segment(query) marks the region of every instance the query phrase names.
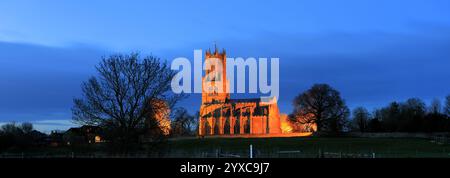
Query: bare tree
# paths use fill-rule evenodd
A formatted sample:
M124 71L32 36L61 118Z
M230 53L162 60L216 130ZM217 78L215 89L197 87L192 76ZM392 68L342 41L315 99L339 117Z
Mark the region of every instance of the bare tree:
M178 108L173 112L174 114L172 124L172 134L178 136L193 135L196 129L196 118L188 113L188 111L184 108Z
M361 132L365 132L366 131L368 126L368 122L370 119L370 115L368 111L363 107L358 107L353 110L353 123L356 128Z
M446 97L444 109L444 113L449 117L450 117L450 95L449 95Z
M137 142L139 136L146 132L148 128L148 123L152 123L150 129L155 129L153 126L158 126L155 114L159 112L159 106L154 106L157 101L162 101L168 106L173 106L182 96L174 94L170 92L170 84L174 73L165 62L160 62L159 58L153 56L149 56L141 59L137 53L133 53L129 55L113 55L107 58L103 58L101 62L96 67L98 74L82 84L82 91L83 97L74 99L73 116L73 120L79 124L102 126L111 135L110 140L125 144Z
M431 103L430 107L429 108L429 112L434 114L438 114L441 113L441 103L439 99L434 99Z
M33 126L32 124L28 122L24 122L23 124L22 122L20 129L21 127L21 129L24 134L28 134L32 132L33 130Z
M1 126L1 132L2 130L3 134L14 135L16 136L21 134L23 133L20 127L19 128L15 122L10 122L12 123L8 123Z
M317 124L317 132L325 131L336 132L342 131L344 128L349 114L349 110L345 104L338 91L326 84L315 84L312 88L301 94L294 99L294 111L290 116L292 121L298 122L302 124Z

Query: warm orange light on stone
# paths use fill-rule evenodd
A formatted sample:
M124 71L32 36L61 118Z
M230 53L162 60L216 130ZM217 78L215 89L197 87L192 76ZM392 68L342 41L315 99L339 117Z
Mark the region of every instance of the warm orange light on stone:
M282 114L280 119L281 123L281 127L282 133L292 133L294 131L293 124L288 120L288 116L286 114Z
M153 109L152 109L154 114L153 117L155 118L158 125L163 135L167 135L166 136L170 134L171 127L170 114L170 109L168 105L165 101L156 99L156 100L151 101Z
M205 75L202 80L203 83L202 88L202 104L200 108L199 129L198 133L200 136L209 135L239 135L243 136L254 135L282 134L279 109L276 101L273 97L271 102L263 102L260 98L248 99L230 99L229 86L229 82L226 76L226 51L219 52L216 48L214 52L206 51L205 64L209 60L219 60L222 64L222 73L217 74L215 78L210 78ZM224 90L220 92L213 90L215 86L221 86ZM219 71L214 71L214 67L211 67L211 70L206 71L206 74ZM210 81L209 85L205 84Z

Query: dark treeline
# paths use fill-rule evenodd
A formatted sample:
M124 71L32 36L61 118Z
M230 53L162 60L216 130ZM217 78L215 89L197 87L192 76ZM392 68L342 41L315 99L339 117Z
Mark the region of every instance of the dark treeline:
M363 107L354 108L351 113L339 91L327 84L314 84L311 88L300 94L293 100L294 111L289 115L290 119L293 123L306 124L314 124L317 126L316 133L320 134L337 135L343 132L353 131L366 132L450 132L450 95L446 97L443 105L440 100L436 99L428 106L420 98L412 98L402 102L392 102L386 106L378 109L375 109L371 112Z
M27 122L16 124L18 123L12 122L2 125L0 128L0 153L7 152L39 151L41 149L45 150L51 148L65 148L65 150L81 152L86 151L87 146L92 146L89 148L100 149L104 151L115 152L114 148L110 144L96 145L97 141L104 142L103 138L105 137L104 131L101 127L91 126L84 126L71 128L65 131L53 131L47 134L35 130L32 124ZM165 138L174 137L195 136L198 131L197 128L197 123L198 113L192 116L185 108L179 107L173 110L170 115L171 123L171 128L170 135L166 135ZM96 136L99 136L102 140L96 140ZM162 143L160 139L157 144L159 145Z
M356 131L365 132L446 132L450 131L450 95L445 98L444 106L441 104L440 100L436 99L428 106L420 98L412 98L402 102L392 102L386 106L375 110L371 112L367 111L363 106L353 109L351 129Z
M23 123L19 125L15 123L10 123L3 125L0 129L0 151L10 148L21 149L27 149L29 148L43 145L46 140L47 136L46 134L40 132L33 129L33 125L30 123Z

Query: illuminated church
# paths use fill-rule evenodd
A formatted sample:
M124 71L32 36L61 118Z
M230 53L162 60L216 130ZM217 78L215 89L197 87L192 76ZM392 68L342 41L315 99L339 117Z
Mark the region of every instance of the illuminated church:
M205 63L212 59L219 60L222 64L222 72L218 73L212 65L211 70L206 70L206 74L202 79L202 103L200 108L199 129L199 136L214 135L252 135L275 134L281 133L280 114L276 99L269 102L263 102L260 98L244 99L231 99L229 91L229 82L226 75L226 55L225 50L219 52L216 47L214 52L207 50L205 57ZM218 91L210 88L220 85L222 86L225 92L216 92ZM210 77L210 72L216 72L215 77ZM208 81L208 85L204 83Z

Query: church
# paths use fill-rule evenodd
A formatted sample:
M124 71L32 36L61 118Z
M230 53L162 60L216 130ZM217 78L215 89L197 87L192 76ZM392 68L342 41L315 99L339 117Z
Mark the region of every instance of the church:
M202 77L202 101L200 109L199 126L198 132L199 136L218 135L253 135L276 134L282 134L280 118L280 112L275 98L268 102L263 101L259 98L237 99L230 98L229 88L229 82L226 75L226 53L224 49L220 53L216 47L213 53L209 49L205 55L205 63L212 59L221 61L222 66L222 70L215 71L213 66L208 70L205 71L206 75ZM207 89L206 82L209 82L207 86L216 86L220 84L221 87L226 88L223 92L216 92L216 90ZM215 78L210 78L208 73L221 71Z

